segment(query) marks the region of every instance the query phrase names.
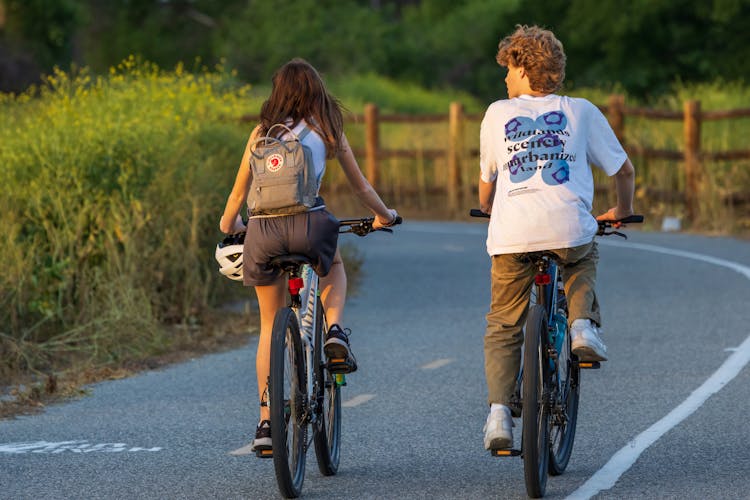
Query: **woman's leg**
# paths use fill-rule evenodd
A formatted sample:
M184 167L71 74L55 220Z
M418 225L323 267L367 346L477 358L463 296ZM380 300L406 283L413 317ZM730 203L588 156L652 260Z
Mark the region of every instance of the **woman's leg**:
M338 248L337 248L329 273L324 277L320 277L321 299L325 311L326 319L328 325L338 324L343 327L342 323L347 287L347 278L343 262Z
M260 335L256 358L256 369L259 400L263 401L267 386L270 370L270 349L272 330L276 312L286 305L286 291L285 287L286 275L282 275L271 285L255 287L260 313ZM268 406L260 406L260 420L270 420L270 412Z

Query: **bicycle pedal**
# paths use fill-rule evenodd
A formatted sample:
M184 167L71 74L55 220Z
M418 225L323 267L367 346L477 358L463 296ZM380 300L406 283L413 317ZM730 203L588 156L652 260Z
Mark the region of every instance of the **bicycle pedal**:
M490 451L492 456L499 457L506 457L521 456L521 450L515 449L494 449Z
M256 455L256 457L261 458L272 458L273 456L273 452L271 448L267 448L263 449L258 449L255 451Z
M581 369L600 369L601 365L599 361L578 361L578 367Z
M351 372L353 367L352 363L345 358L330 358L327 364L327 367L329 371L335 374L343 374Z

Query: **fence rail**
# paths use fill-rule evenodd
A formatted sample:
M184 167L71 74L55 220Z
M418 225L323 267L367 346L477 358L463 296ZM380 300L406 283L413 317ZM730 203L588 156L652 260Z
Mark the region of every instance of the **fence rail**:
M705 163L715 161L729 161L750 159L750 149L719 151L704 151L701 146L701 126L703 122L750 117L750 108L732 110L702 111L700 101L692 100L684 102L682 111L663 110L626 106L622 95L611 95L606 106L599 107L607 117L615 133L622 143L629 155L652 159L661 159L681 162L684 170L685 182L684 191L679 195L685 203L687 220L694 220L698 214L701 182L705 175ZM475 158L479 156L478 148L466 148L463 132L466 122L479 122L484 114L467 114L460 103L450 103L448 114L405 115L401 114L381 114L376 104L367 104L362 115L355 116L354 121L364 124L365 134L364 146L353 151L365 161L365 174L371 184L378 186L381 177L380 168L382 160L393 158L413 158L434 159L445 158L448 166L444 189L446 194L449 208L454 209L458 207L461 192L469 193L474 186L462 185L462 161L466 158ZM402 149L389 149L380 142L380 126L385 123L414 124L437 123L448 122L448 132L445 148L412 150ZM629 143L626 134L626 117L636 117L652 120L666 120L683 121L683 150L660 149ZM737 203L750 202L750 193L731 193L726 196L728 202ZM241 121L257 121L258 116L244 116ZM667 198L676 199L675 193L669 193Z

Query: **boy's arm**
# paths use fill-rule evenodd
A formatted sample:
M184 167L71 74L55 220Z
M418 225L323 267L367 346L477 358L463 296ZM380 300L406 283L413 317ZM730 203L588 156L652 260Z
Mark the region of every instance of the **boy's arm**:
M597 220L618 220L633 214L633 204L635 181L635 170L630 160L626 159L622 166L614 176L617 199L617 205L606 212L597 217Z
M480 208L482 212L489 214L491 211L495 190L495 181L488 183L483 181L480 176L478 187L479 201Z

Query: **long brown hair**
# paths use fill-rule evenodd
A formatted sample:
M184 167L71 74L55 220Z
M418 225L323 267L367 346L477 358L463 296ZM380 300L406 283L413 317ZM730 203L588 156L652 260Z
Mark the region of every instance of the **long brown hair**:
M327 157L332 159L339 150L343 128L343 118L340 104L336 98L329 94L322 79L315 68L304 59L294 58L279 68L274 74L272 80L272 90L270 96L262 105L260 115L260 135L265 135L272 125L292 120L290 128L294 128L302 119L321 136L326 146Z

